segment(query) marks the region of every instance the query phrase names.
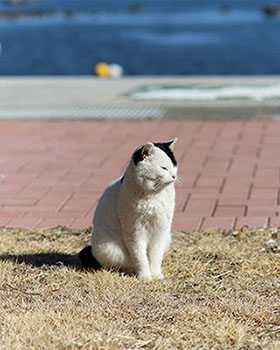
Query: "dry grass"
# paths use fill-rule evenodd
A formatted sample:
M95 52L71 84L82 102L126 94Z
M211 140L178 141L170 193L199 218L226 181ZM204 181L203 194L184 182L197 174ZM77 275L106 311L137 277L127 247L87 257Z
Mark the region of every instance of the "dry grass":
M90 232L56 228L51 230L31 231L1 228L0 262L0 349L56 349L245 349L280 349L280 318L279 314L280 298L280 269L279 232L268 230L221 232L213 231L198 233L175 233L172 248L164 261L165 280L145 283L136 278L105 271L91 273L80 271L76 253L89 242ZM272 236L274 240L267 244Z

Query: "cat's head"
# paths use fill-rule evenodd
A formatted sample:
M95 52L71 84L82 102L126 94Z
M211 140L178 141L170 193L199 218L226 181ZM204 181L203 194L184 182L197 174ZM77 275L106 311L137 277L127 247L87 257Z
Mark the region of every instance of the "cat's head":
M167 142L159 143L155 143L149 142L137 149L132 156L132 162L135 168L135 173L137 181L145 191L158 191L166 186L175 182L177 178L177 162L173 153L174 144L176 143L177 139L176 137L175 139Z

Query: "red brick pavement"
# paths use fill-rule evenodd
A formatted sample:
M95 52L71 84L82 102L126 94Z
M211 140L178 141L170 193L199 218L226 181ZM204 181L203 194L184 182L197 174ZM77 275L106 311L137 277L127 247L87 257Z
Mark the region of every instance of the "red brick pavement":
M63 225L79 228L90 226L95 206L100 195L108 184L115 178L121 175L134 148L148 140L155 141L167 140L176 136L179 138L175 151L179 164L180 180L177 184L177 204L173 228L177 230L193 230L211 228L237 228L246 225L253 227L280 225L280 123L267 121L101 121L0 121L0 225L31 228Z

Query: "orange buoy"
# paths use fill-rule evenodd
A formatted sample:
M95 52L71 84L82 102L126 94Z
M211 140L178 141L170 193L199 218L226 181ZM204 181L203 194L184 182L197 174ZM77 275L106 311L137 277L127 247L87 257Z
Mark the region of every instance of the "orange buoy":
M110 68L108 64L104 62L99 62L101 63L97 63L94 68L94 71L97 76L105 78L109 77L110 73Z

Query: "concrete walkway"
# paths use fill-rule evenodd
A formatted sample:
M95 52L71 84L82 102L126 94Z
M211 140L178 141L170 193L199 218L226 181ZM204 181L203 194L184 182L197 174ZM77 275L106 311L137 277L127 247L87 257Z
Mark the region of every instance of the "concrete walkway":
M280 224L280 123L272 121L168 121L161 120L150 121L0 121L0 225L31 228L64 225L71 227L81 228L90 226L96 202L106 186L115 178L122 175L131 154L136 147L148 140L157 141L167 140L177 136L179 140L175 152L179 165L180 180L177 184L177 204L174 225L174 230L191 230L209 228L237 228L247 224L251 227L274 226Z
M217 120L232 119L264 118L280 120L280 77L214 77L127 77L117 80L106 80L90 77L16 77L0 78L0 119L105 119L109 118L118 119L139 119L143 118L156 119L202 119L206 120L213 119ZM262 100L254 100L235 96L214 100L178 100L162 98L158 100L148 99L143 100L130 97L136 92L142 89L149 89L154 87L167 88L173 87L186 88L189 93L199 89L202 94L207 90L219 90L221 87L230 90L249 88L258 88L255 94L261 91L268 93L276 87L278 91L278 98Z

